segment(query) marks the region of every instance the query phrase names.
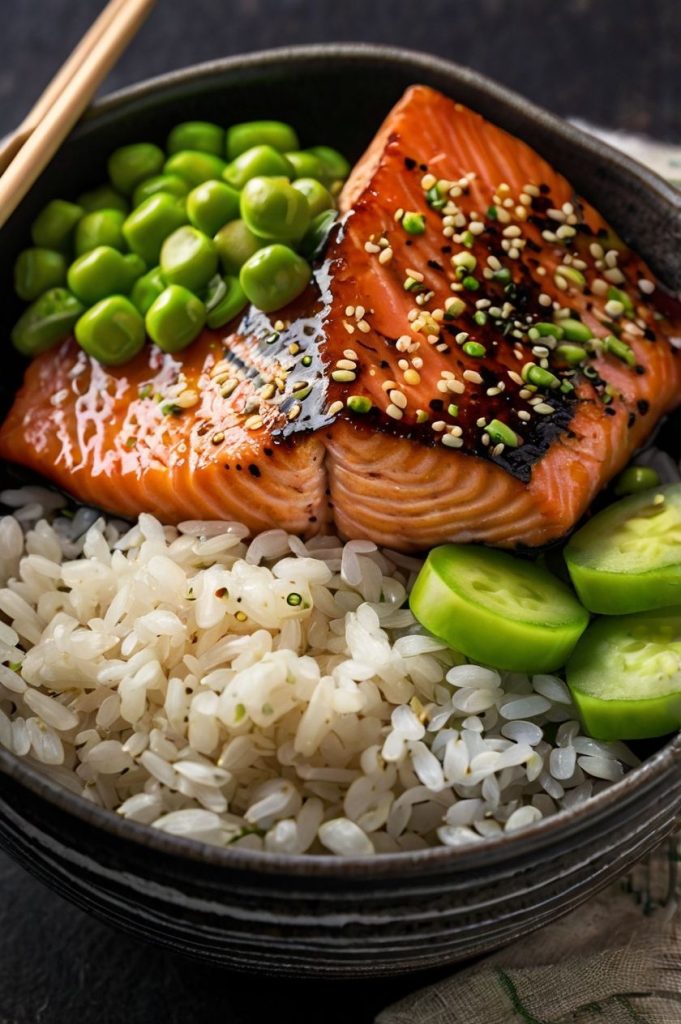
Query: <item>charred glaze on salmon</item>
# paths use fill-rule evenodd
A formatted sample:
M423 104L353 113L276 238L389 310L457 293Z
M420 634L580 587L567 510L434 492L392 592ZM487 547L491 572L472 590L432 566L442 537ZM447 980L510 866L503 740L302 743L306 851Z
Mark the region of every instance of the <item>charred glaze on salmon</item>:
M124 515L150 511L170 523L189 518L241 520L255 530L278 527L306 535L335 526L345 537L367 537L397 549L422 549L444 541L481 541L505 547L542 545L564 534L681 396L681 307L656 284L645 265L556 171L522 142L433 90L415 85L397 104L353 172L341 197L342 215L312 286L288 309L270 317L252 309L230 335L208 332L181 354L166 356L152 346L120 370L102 367L69 342L34 360L0 434L0 456L34 468L81 500Z

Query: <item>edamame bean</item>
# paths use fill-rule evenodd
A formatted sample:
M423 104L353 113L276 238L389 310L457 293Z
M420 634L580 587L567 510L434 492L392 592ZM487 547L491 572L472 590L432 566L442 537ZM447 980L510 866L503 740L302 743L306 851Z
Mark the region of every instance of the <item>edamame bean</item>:
M257 146L266 145L282 153L299 149L298 138L294 129L286 123L274 120L261 120L242 123L230 127L227 132L227 156L229 160L234 160L248 150Z
M126 241L123 235L122 226L126 215L118 209L104 209L86 213L80 220L76 228L74 239L74 246L76 255L81 255L100 246L107 246L123 251L127 249Z
M175 230L187 223L187 218L184 201L162 192L149 197L128 216L123 225L123 233L131 250L140 256L150 265L157 263L163 242Z
M75 338L87 354L106 365L121 365L131 359L141 351L145 342L145 328L143 319L137 310L127 298L119 295L112 295L100 301L81 316L75 326Z
M313 178L320 181L326 178L326 170L320 159L315 155L308 151L295 151L285 153L286 158L293 167L295 178Z
M312 221L309 228L301 242L299 247L301 254L310 260L318 258L324 250L329 234L337 218L337 212L334 208L318 214Z
M175 230L163 243L160 256L160 264L164 279L169 285L176 284L195 292L199 292L216 272L218 261L218 254L214 242L204 234L195 228L187 226Z
M115 188L126 195L131 194L136 186L145 179L160 173L166 156L158 146L148 143L138 143L121 147L113 152L108 161L108 170L110 178Z
M160 267L156 267L137 279L133 287L130 298L133 304L144 317L148 310L154 302L165 289L166 285L161 272Z
M334 201L329 191L316 179L309 177L304 177L298 179L292 183L292 187L302 193L307 200L312 219L323 211L334 208Z
M189 193L189 185L181 176L170 174L162 174L143 180L135 189L133 196L133 206L137 207L146 199L160 192L166 193L181 199Z
M250 179L257 176L271 176L291 178L294 173L293 167L283 155L270 145L257 145L245 151L228 165L223 176L227 183L239 190L243 188Z
M229 276L222 280L224 292L218 301L214 302L208 310L207 317L207 325L211 328L218 328L223 326L239 314L248 304L248 300L237 278Z
M315 146L309 148L307 151L317 157L321 162L324 169L326 180L331 181L342 180L346 179L350 171L350 165L346 158L339 152L331 147L325 146Z
M166 162L163 169L165 174L176 175L187 181L192 188L208 180L220 180L227 166L226 162L213 154L190 150L183 150L172 155Z
M176 125L169 134L166 144L167 152L172 155L183 150L190 150L204 152L222 157L225 151L225 131L216 124L204 121L190 121Z
M129 210L129 205L123 196L108 184L104 184L95 189L84 193L78 197L77 203L82 207L85 212L91 212L104 209L115 209L120 211L126 215Z
M187 199L187 212L190 222L196 227L212 237L222 227L239 216L240 198L239 193L224 182L212 181L207 181L193 189Z
M140 262L138 256L134 256L135 264L131 264L128 258L116 250L108 246L101 246L78 257L67 270L67 281L69 289L86 305L91 305L110 295L128 292L136 279L144 270L144 264Z
M46 205L32 224L31 233L35 246L60 251L64 251L69 245L75 228L84 212L81 206L55 198Z
M15 263L14 270L14 282L16 294L23 300L31 302L47 290L64 284L66 279L66 262L62 254L48 249L40 248L29 248L20 253Z
M306 261L287 246L280 244L273 244L258 251L242 266L240 274L240 284L249 301L265 312L271 312L281 308L301 294L310 280L311 272L310 267Z
M188 289L176 284L168 286L154 302L147 312L145 319L147 333L164 352L173 352L183 349L197 337L206 322L206 308L202 301Z
M223 269L227 275L238 275L242 265L265 244L250 231L243 220L239 219L228 223L216 233L214 240Z
M305 234L311 219L309 204L303 192L294 188L286 179L266 177L254 177L246 184L241 194L241 215L248 228L258 237L271 241L299 240Z
M47 350L70 335L75 324L84 311L84 307L76 297L65 288L58 287L46 291L26 309L15 325L11 333L11 339L15 348L24 356L33 357Z

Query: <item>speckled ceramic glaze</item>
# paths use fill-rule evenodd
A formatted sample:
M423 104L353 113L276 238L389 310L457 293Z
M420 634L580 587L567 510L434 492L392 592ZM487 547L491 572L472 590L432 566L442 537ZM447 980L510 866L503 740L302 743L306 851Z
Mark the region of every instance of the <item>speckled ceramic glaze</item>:
M542 822L523 833L488 841L472 849L439 849L363 860L262 855L180 840L116 817L65 791L0 748L0 843L26 868L68 898L109 923L207 961L242 970L321 977L366 976L414 971L468 958L508 942L570 910L620 874L673 830L681 808L681 740L675 739L651 753L642 766L583 807ZM351 157L358 157L392 103L410 83L421 82L435 86L528 141L572 180L671 287L681 288L681 200L675 191L647 170L476 74L428 56L371 47L347 45L286 50L222 61L169 75L118 94L98 105L67 142L0 236L0 265L7 270L27 236L29 222L48 196L74 194L103 177L106 156L114 146L142 137L162 141L174 122L197 117L226 122L264 116L281 117L303 127L303 143L329 138ZM20 365L7 356L0 391L3 412L20 380ZM0 316L4 338L17 314L6 279Z

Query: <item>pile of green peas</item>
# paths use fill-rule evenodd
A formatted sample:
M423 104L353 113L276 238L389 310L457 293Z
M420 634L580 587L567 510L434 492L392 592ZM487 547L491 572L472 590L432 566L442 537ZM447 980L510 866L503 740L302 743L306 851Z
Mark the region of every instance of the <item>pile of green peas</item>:
M168 136L165 150L147 141L124 146L112 152L108 162L109 181L79 197L75 203L55 198L39 213L31 228L33 246L20 253L14 268L16 293L29 304L12 331L12 342L23 355L34 357L73 334L87 354L108 365L122 365L143 349L147 336L165 352L175 352L190 344L204 327L221 328L251 303L268 314L285 306L303 292L311 277L310 261L318 254L336 217L336 197L351 168L338 151L322 145L301 151L296 130L283 122L268 120L239 123L225 130L216 124L197 120L176 125Z

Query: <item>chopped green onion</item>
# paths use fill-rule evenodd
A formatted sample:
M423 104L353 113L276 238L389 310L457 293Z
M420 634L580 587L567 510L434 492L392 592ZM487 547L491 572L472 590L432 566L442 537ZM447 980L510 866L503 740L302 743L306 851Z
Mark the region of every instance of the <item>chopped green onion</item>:
M497 443L501 443L510 447L517 447L519 443L519 438L513 430L501 421L497 419L493 419L486 427L485 429L492 442Z
M288 595L286 599L288 605L296 607L302 605L302 597L299 593L293 592Z
M636 358L634 353L630 346L613 335L608 335L604 340L606 350L631 366L636 365Z
M425 231L425 218L423 214L407 211L404 215L401 222L403 227L407 233L414 235L422 235Z
M474 341L468 341L463 344L463 352L472 357L479 358L486 356L486 348L481 344Z
M347 400L347 407L353 412L360 414L368 413L372 407L372 402L367 396L359 395L351 395Z

